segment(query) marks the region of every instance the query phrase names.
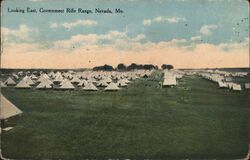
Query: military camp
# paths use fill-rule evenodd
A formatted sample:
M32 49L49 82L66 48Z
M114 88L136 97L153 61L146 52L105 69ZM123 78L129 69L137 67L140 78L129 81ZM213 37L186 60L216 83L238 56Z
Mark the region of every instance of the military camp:
M2 71L1 78L1 106L2 148L5 152L3 156L13 158L22 157L26 159L37 157L42 158L46 157L55 158L63 156L68 159L74 159L91 157L95 158L112 157L149 157L156 158L168 156L183 158L187 156L200 158L204 155L211 158L218 156L223 157L244 157L248 150L248 135L247 126L249 118L249 74L246 68L240 71L217 69L153 69L149 70L141 69L128 71L80 70L14 70Z

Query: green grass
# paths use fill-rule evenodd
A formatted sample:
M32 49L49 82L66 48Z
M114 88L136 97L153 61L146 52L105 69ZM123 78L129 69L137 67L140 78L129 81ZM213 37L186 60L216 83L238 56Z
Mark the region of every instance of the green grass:
M6 88L2 89L3 94L7 97L23 111L23 115L9 120L5 125L14 125L13 129L7 132L3 132L2 139L2 151L4 156L9 158L38 159L73 159L96 158L100 159L115 158L131 158L140 159L144 158L161 159L176 159L185 158L198 159L203 158L230 159L241 158L245 157L248 151L249 137L249 115L250 111L249 106L250 102L249 95L249 91L236 92L218 89L216 84L194 76L183 78L177 87L171 88L157 88L159 81L141 79L130 85L127 88L117 92L89 92L77 90L75 91L34 90L20 90L12 88Z

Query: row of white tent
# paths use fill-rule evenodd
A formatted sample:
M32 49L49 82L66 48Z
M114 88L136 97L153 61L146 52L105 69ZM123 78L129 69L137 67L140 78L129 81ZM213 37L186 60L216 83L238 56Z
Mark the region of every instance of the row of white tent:
M232 83L232 79L227 77L225 77L219 74L213 73L215 74L211 73L207 73L201 72L203 73L199 73L200 76L206 79L217 83L220 89L221 88L227 88L231 89L235 91L241 91L242 89L241 85L233 82ZM250 83L245 83L245 89L250 89Z
M42 89L49 89L53 88L65 90L63 89L75 89L75 86L80 87L84 90L91 91L95 91L99 89L96 87L105 87L104 90L106 91L117 90L121 89L118 87L124 87L128 85L131 81L143 76L149 76L153 71L141 71L128 72L94 72L90 71L82 72L55 72L57 73L51 72L49 74L41 73L39 77L34 74L24 76L17 84L10 76L5 82L1 82L1 87L11 86L15 85L15 88L30 88L38 83L40 83L35 88Z
M12 73L11 76L12 77L16 78L14 79L19 79L19 77L24 77L22 76L29 75L32 79L36 79L39 77L36 75L40 74L38 75L47 74L45 75L53 79L58 78L62 76L66 78L71 79L75 76L79 78L86 79L90 78L88 77L93 77L97 79L99 79L103 77L101 76L106 76L111 77L116 79L120 79L124 77L134 79L137 77L142 77L146 76L148 77L152 72L152 70L137 70L124 72L110 71L94 71L90 70L82 71L74 71L71 70L67 71L55 71L57 72L52 71L48 72L38 71L33 71L32 73L29 71L25 71L27 72L20 71L17 73Z
M75 89L75 86L72 84L74 83L79 87L83 87L82 90L95 91L99 89L91 82L85 81L87 80L82 80L78 82L73 82L67 79L64 79L58 83L59 87L56 89L66 90L71 89ZM102 87L107 87L103 89L107 91L112 90L117 90L121 89L117 86L123 87L126 86L131 82L126 79L122 79L118 81L117 82L117 83L112 82L108 82L105 80L103 80L97 81L96 85ZM14 87L17 88L32 88L33 84L34 85L36 84L29 78L24 78ZM35 87L38 89L49 89L53 88L54 83L49 79L44 79L37 83L40 83ZM16 83L15 81L10 78L8 78L5 83L1 82L1 87L7 87L7 85L15 85Z
M206 72L214 74L219 74L225 76L239 77L243 77L247 75L249 73L247 72L234 72L224 71L216 69L217 70L205 70Z
M231 77L229 78L236 77L244 77L248 75L248 72L234 72L224 71L216 69L217 70L207 69L208 70L202 69L203 70L199 69L193 69L191 70L184 70L185 72L185 74L189 75L193 75L199 73L197 74L203 73L214 74L218 74L225 77Z

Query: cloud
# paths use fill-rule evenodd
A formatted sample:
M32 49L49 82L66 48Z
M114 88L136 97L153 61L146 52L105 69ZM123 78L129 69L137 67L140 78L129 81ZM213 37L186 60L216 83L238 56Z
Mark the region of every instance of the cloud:
M201 36L194 36L189 39L192 41L196 41L201 39Z
M188 41L185 39L173 39L169 42L174 43L184 43Z
M25 24L21 24L18 29L10 29L5 27L1 27L1 31L2 35L1 36L4 41L9 41L9 40L17 38L17 39L24 40L29 40L30 36L32 32L38 32L38 30L34 29L32 29Z
M206 36L208 36L212 34L212 31L210 31L216 29L220 26L213 24L211 25L205 25L200 28L200 33L201 33Z
M146 38L144 34L141 34L137 35L134 39L133 37L133 41L138 41L142 40Z
M10 54L27 54L31 52L35 52L43 50L44 48L41 44L37 43L30 43L24 42L20 43L13 42L9 43L4 43L3 52L4 53L6 52Z
M159 16L157 17L156 17L152 19L146 19L142 21L143 25L148 26L152 24L153 23L168 23L170 24L175 23L182 22L186 21L186 19L182 17L167 17Z
M63 27L70 30L71 29L75 27L83 26L87 27L94 26L95 26L99 23L96 21L87 19L83 20L79 19L73 22L68 22L57 24L59 23L52 23L50 24L50 28L56 28Z
M118 43L125 42L127 43L125 44L133 43L145 39L145 35L143 34L136 35L135 37L130 37L127 35L127 31L123 31L111 30L110 31L104 34L80 34L72 36L70 39L66 40L62 40L56 41L54 42L54 46L57 48L63 48L67 49L78 48L79 46L86 45L101 45L112 44L114 45Z
M114 37L114 35L122 37L113 43L102 45L93 43L91 44L84 44L71 50L68 50L64 48L57 48L56 46L49 48L45 48L38 44L24 43L18 45L14 43L8 45L4 44L3 48L4 48L2 56L2 67L19 68L78 68L91 67L99 65L108 64L115 66L120 63L128 64L135 63L150 63L159 65L168 63L173 65L177 68L194 68L225 67L247 67L249 63L249 57L248 53L249 43L249 38L247 38L241 43L231 43L217 44L219 45L204 43L195 45L191 51L189 46L184 46L180 47L172 44L175 44L188 42L188 40L182 39L173 39L169 41L162 41L157 43L149 42L142 43L137 41L130 43L131 39L139 39L143 38L143 35L138 35L132 38L121 32L117 31L111 31L102 35L96 35L92 34L83 36L76 36L69 39L75 41L89 39L95 40L102 37L108 38L109 37ZM118 46L123 47L130 48L128 49L121 49Z
M132 50L122 50L118 49L111 44L102 46L93 44L87 45L83 45L71 51L67 51L62 48L52 48L40 50L34 50L30 49L27 54L27 48L31 48L35 44L23 44L18 47L19 52L15 54L16 45L6 47L2 55L2 67L19 68L78 68L91 67L99 65L108 64L115 66L120 63L129 64L134 63L155 64L159 65L167 63L175 66L175 68L196 68L219 67L247 67L249 63L248 56L248 47L242 48L241 44L231 44L231 43L220 45L206 44L206 43L195 46L193 50L189 50L188 48L175 46L163 41L158 43L154 43L150 42L146 43L134 43L131 47ZM225 46L231 48L227 52L223 49ZM22 45L26 45L26 47L22 47ZM28 45L32 45L32 46L28 47Z

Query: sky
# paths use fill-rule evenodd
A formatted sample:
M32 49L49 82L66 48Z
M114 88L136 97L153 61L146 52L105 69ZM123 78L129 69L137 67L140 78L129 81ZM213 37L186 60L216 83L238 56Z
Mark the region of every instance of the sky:
M162 64L172 64L176 68L204 68L237 67L249 67L249 3L245 0L136 0L52 0L4 0L2 4L1 21L1 42L2 46L1 59L1 68L89 68L95 66L107 64L115 66L120 63L128 65L132 63L161 65ZM45 10L51 9L64 10L64 13L56 13L40 12L41 7ZM97 8L103 10L110 9L113 13L94 13ZM85 10L92 10L92 13L78 13L78 8ZM76 13L66 13L67 8L72 8L76 10ZM27 12L27 8L36 9L37 12ZM12 11L16 9L20 10L24 9L25 13ZM119 9L123 12L116 13L114 9Z

